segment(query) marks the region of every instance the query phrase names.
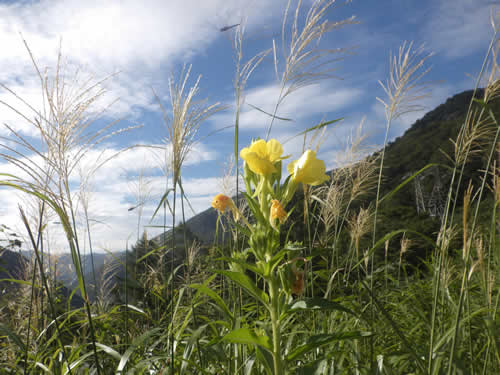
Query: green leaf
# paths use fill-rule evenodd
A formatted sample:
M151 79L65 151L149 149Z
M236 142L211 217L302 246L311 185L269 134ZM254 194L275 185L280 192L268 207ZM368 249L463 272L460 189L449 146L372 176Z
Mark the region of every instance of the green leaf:
M38 367L45 371L47 373L52 374L52 370L51 372L50 369L46 366L40 362L37 361L35 364L35 367Z
M244 274L238 272L223 270L216 270L216 272L225 276L229 278L244 289L251 295L265 306L268 307L268 295L263 291L257 287L253 281L249 277Z
M0 279L0 282L10 282L19 284L23 285L32 286L35 288L39 288L39 285L35 283L36 284L32 284L32 282L30 281L21 280L9 278L3 278L5 279Z
M230 257L220 257L215 260L219 261L220 260L225 261L228 263L235 263L255 273L260 274L261 274L261 272L259 268L252 264L251 264L244 260Z
M422 357L411 344L409 339L407 339L403 332L395 321L384 307L375 296L372 290L363 280L360 280L361 283L366 290L370 293L372 300L375 304L378 309L389 323L392 327L396 334L400 337L401 341L408 351L410 355L414 358L415 362L422 372L425 372L425 364L422 360Z
M190 287L197 290L201 293L203 293L213 299L215 302L221 309L225 314L226 316L230 318L231 322L235 318L221 297L215 292L206 285L200 284L191 284Z
M322 358L321 358L296 369L295 373L299 375L322 375L326 373L327 365L328 363L326 359Z
M154 212L150 221L150 223L153 221L162 205L166 204L169 205L168 200L167 201L168 195L169 193L173 191L172 187L166 190L166 191L162 197L157 207ZM171 211L170 206L169 206L169 210Z
M261 349L257 345L256 350L256 356L259 362L263 365L267 375L273 375L273 359L272 355L270 351Z
M156 335L163 330L160 328L155 328L145 332L145 333L140 336L136 338L121 357L120 361L116 370L117 374L122 372L134 351L150 338Z
M324 122L323 122L310 128L309 128L302 132L297 134L296 136L299 136L315 130L319 129L336 122L344 120L344 117L333 120Z
M0 335L7 336L23 351L25 351L25 346L24 344L18 335L5 325L0 323Z
M268 336L264 335L259 335L253 330L246 328L240 328L232 331L225 335L223 339L230 342L240 344L257 345L272 352L272 345L271 340Z
M266 223L266 221L260 210L260 206L259 205L250 195L245 192L242 192L246 199L250 209L252 212L256 220L261 223Z
M339 118L334 120L323 122L322 122L319 124L307 129L304 131L295 135L292 137L281 143L284 144L288 142L294 138L312 131L319 129L336 122L344 120L344 118Z
M162 245L162 246L156 248L150 251L136 261L136 264L138 264L144 260L148 257L152 255L157 252L166 248L166 245ZM162 227L163 229L163 226L159 226Z
M121 355L117 351L110 347L106 345L97 342L95 343L96 347L97 347L117 360L119 360L121 359Z
M341 311L357 316L353 311L341 305L340 303L319 297L314 297L295 301L291 304L287 310L287 313L293 313L298 311L311 310L337 310Z
M308 337L307 343L298 347L288 354L286 358L287 361L292 361L296 360L306 353L317 348L328 344L334 341L341 340L348 340L360 338L369 336L373 335L369 332L359 331L354 331L350 332L346 332L331 334L321 334Z
M247 102L246 104L255 109L273 118L285 121L293 121L292 119L280 117L269 113Z

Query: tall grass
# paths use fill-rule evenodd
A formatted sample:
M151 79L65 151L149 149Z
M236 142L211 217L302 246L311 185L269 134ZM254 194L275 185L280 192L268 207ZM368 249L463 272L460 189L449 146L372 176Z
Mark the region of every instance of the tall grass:
M195 145L203 122L224 107L197 100L201 77L189 88L191 67L184 67L178 79L171 78L169 107L159 101L167 133L161 146L165 188L154 215L163 211L163 234L154 240L140 232L143 209L149 187L139 180L137 192L137 243L125 260L125 280L109 291L123 260L117 259L92 281L101 288L94 303L89 300L82 262L78 227L81 202L91 257L93 252L88 200L82 190L78 204L70 178L80 169L85 153L116 133L112 124L96 130L88 120L96 115L92 107L103 94L101 83L89 80L82 86L68 80L61 53L53 74L40 70L33 55L28 51L40 80L43 108L36 109L7 87L1 86L30 110L26 113L10 103L1 102L34 128L40 140L35 142L6 125L12 136L2 138L0 157L17 168L18 173L3 173L0 184L32 196L37 201L38 213L31 221L23 208L19 210L36 257L14 297L0 305L0 317L10 317L10 323L0 324L0 357L6 373L91 374L339 374L495 374L500 366L498 262L497 239L499 192L498 143L499 129L495 105L500 93L497 59L499 45L496 24L474 94L445 165L430 164L388 188L384 181L386 151L391 125L403 114L420 109L420 102L428 91L424 78L431 55L407 42L390 59L388 80L382 86L387 98L380 100L386 111L386 128L382 150L371 155L362 148L364 135L360 130L349 143L336 169L327 175L312 143L322 139L330 120L304 130L304 155L297 161L285 160L279 140L269 139L282 104L292 92L330 77L330 65L343 50L319 49L318 44L329 31L355 23L353 17L336 23L326 19L337 4L332 0L316 0L304 14L301 0L285 7L281 44L273 39L270 49L244 59L244 22L232 28L236 58L235 79L234 176L236 180L236 203L229 195L217 195L211 205L220 212L215 242L210 248L192 240L186 222L185 204L189 204L182 182L183 165ZM384 232L382 219L398 194L428 168L450 169L450 184L439 233L421 233L402 226ZM270 54L280 89L272 114L255 107L269 116L269 126L263 139L241 148L239 137L240 111L245 102L245 89ZM55 273L44 268L48 213L57 215L67 239L84 304L80 310L60 299ZM482 157L481 177L472 183L464 177L469 162ZM415 263L408 260L417 245L429 250L429 256ZM81 181L88 182L101 163L97 163ZM482 97L478 97L480 83L485 86ZM307 150L305 138L313 133ZM167 226L167 215L172 215L172 224Z

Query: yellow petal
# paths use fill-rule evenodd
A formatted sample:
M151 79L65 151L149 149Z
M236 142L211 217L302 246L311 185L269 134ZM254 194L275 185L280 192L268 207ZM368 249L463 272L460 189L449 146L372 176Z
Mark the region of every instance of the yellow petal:
M268 142L264 140L253 141L249 148L243 148L240 152L241 157L252 171L260 175L267 175L276 172L275 162L281 161L281 155L283 151L281 144L273 139Z
M276 172L276 169L273 164L269 160L265 158L261 158L257 153L253 152L247 152L244 159L252 171L260 175L267 175Z
M271 162L275 162L281 160L281 156L283 152L283 148L281 144L277 140L273 139L271 139L271 140L267 142L267 152L269 156L269 158Z
M302 158L289 164L287 168L293 179L297 182L301 182L304 184L313 185L318 185L328 180L330 178L325 173L325 166L323 161L319 159L316 159L316 155L314 151L308 150L300 157Z
M295 166L298 161L297 160L295 161L290 162L287 166L288 173L291 175L295 174L294 173Z
M268 153L267 152L267 145L265 140L259 140L252 143L250 147L250 151L256 153L259 157L264 158L266 158Z

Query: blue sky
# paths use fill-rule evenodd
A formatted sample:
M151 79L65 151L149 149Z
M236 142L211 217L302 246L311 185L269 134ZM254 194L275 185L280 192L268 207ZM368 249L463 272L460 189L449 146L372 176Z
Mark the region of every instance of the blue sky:
M281 49L281 24L287 0L251 0L115 1L43 0L39 1L0 1L0 81L35 107L40 106L40 85L20 35L24 37L40 67L54 68L60 41L70 70L77 66L98 79L119 72L102 85L108 91L98 104L104 106L114 103L97 123L101 125L122 117L119 128L141 124L141 128L111 139L87 155L87 163L99 152L110 153L135 144L163 144L167 132L158 103L153 94L153 88L168 111L169 106L168 83L170 76L178 77L183 65L192 64L190 84L201 74L199 99L207 98L209 104L219 102L229 107L201 125L195 146L183 169L185 189L195 211L199 212L209 207L211 199L217 192L231 188L221 177L233 151L233 128L223 129L234 122L234 97L233 82L235 67L232 40L237 27L221 33L224 26L245 22L244 62L260 51L271 48L273 37L277 44L278 60L282 62ZM320 48L348 48L352 53L331 65L339 79L325 80L302 89L287 97L278 113L293 122L274 122L272 136L282 142L323 120L346 118L327 132L319 155L330 169L337 165L347 142L363 118L367 145L377 146L382 142L385 123L383 106L375 99L385 95L378 82L387 80L389 68L389 53L397 51L404 41L413 41L415 46L425 45L425 51L434 53L427 65L433 68L424 80L436 82L431 86L432 96L423 100L424 111L409 114L392 125L391 138L399 136L417 119L452 95L473 87L493 32L489 19L493 2L486 0L442 0L428 1L396 0L354 1L346 3L339 1L325 16L331 21L339 21L354 16L358 23L332 31L322 38ZM136 202L139 175L151 196L144 207L140 230L149 220L164 186L159 158L145 148L137 148L119 155L97 172L90 184L89 213L94 222L92 230L96 250L122 250L128 238L134 243L137 233L137 211L127 211ZM278 84L270 54L248 80L244 100L271 113L277 100ZM240 143L242 148L256 137L265 137L269 119L246 104L242 108ZM18 194L0 189L0 221L24 233L17 217ZM36 140L36 134L12 111L1 105L0 120ZM302 151L302 138L298 137L284 144L286 153L297 159ZM65 251L65 246L54 223L53 230L54 251ZM22 110L21 106L6 90L0 89L0 100ZM300 10L305 15L313 1L304 0ZM10 166L0 163L0 171L13 171ZM77 199L78 175L73 180ZM0 129L1 135L9 135L5 129ZM297 2L291 1L294 10Z

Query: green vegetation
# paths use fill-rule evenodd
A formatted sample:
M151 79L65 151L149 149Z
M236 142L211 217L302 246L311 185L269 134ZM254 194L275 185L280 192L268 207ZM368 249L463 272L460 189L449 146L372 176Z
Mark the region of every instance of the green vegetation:
M302 27L293 19L282 67L276 60L276 47L242 62L242 28L235 27L236 73L235 151L236 175L243 176L244 188L237 185L236 197L216 194L211 209L186 222L182 167L203 121L222 107L195 101L199 79L191 89L186 89L190 69L184 69L178 82L171 81L171 109L163 109L172 159L165 161L165 191L154 216L173 215L173 223L164 222L164 233L156 238L143 237L122 256L98 271L83 264L77 225L79 215L70 184L70 174L78 168L83 154L113 134L110 126L97 130L90 126L86 111L100 94L92 83L77 93L68 89L60 59L55 78L40 76L46 104L45 114L19 114L40 133L41 147L13 131L11 140L2 145L1 157L22 169L22 175L1 174L0 185L25 193L36 201L36 220L30 219L20 210L35 257L17 276L17 289L0 299L0 363L5 374L358 374L496 374L500 365L500 286L497 213L500 200L499 138L500 92L497 61L498 29L494 34L478 83L487 81L485 88L459 94L421 119L401 137L387 145L391 125L403 114L416 109L426 87L420 84L429 55L405 43L391 61L390 77L384 87L387 97L380 99L386 110L385 146L377 153L361 158L357 138L346 152L345 163L326 175L323 161L316 158L315 144L331 121L318 125L301 134L310 146L298 161L283 160L280 140L262 139L242 147L238 141L239 111L247 82L266 54L273 55L281 89L269 127L269 134L280 105L291 92L326 77L324 61L332 61L331 51L317 50L316 43L326 32L355 22L351 19L330 24L325 18L333 0L314 2ZM80 306L71 303L75 296L59 293L57 281L43 257L48 213L55 215L64 228L78 284L74 292L81 296ZM300 12L286 9L283 30L287 31L286 15L297 18ZM25 157L37 149L42 162ZM136 209L140 228L142 196ZM11 152L12 141L25 151ZM94 285L91 300L88 285Z

